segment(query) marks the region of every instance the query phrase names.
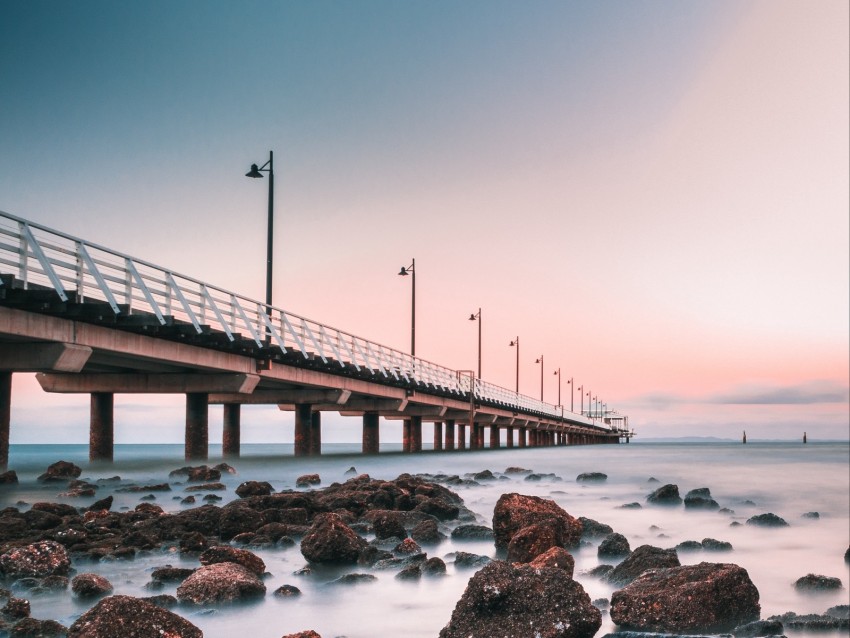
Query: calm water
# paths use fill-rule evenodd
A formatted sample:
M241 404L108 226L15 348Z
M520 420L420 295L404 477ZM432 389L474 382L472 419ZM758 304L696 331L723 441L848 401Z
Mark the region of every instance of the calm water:
M644 444L421 454L414 456L390 453L374 457L359 456L355 445L325 445L326 456L310 459L293 459L291 445L243 445L243 458L229 461L239 474L223 476L225 502L234 498L233 489L245 480L267 480L277 489L293 488L297 475L318 471L325 485L342 480L351 466L376 478L391 479L403 472L463 474L489 469L497 473L512 465L557 475L560 479L532 483L517 475L479 486L455 489L483 524L491 526L494 506L501 493L515 492L551 498L574 516L586 516L608 524L627 537L633 549L644 543L669 548L683 541L709 537L731 542L735 550L728 553L680 552L681 563L732 562L746 568L761 594L762 617L786 612L821 613L833 605L847 604L850 573L842 558L850 542L850 445L846 443ZM238 635L267 638L310 628L327 637L367 638L382 635L433 638L447 622L473 571L455 569L447 558L448 576L412 582L395 581L395 571L375 571L378 581L346 587L325 585L343 572L330 570L303 576L292 574L306 564L297 545L291 549L258 550L272 576L266 581L268 593L264 600L250 605L211 610L175 609L201 628L207 638L223 638ZM59 499L60 487L39 485L35 477L57 459L72 461L84 468L82 478L93 480L120 475L124 483L163 482L171 470L184 466L182 446L116 446L115 465L88 465L87 446L12 445L10 463L22 482L17 489L0 491L0 507L49 500L86 506L112 489L102 486L94 499ZM78 569L99 572L113 582L115 593L145 596L151 570L164 564L198 566L164 549L130 561L87 564ZM644 499L658 484L648 482L649 477L678 485L682 496L691 489L707 486L720 505L734 510L734 515L647 506ZM68 626L89 607L64 592L30 597L33 617L55 619ZM599 564L595 546L576 549L576 577L592 598L610 598L613 588L583 573ZM842 578L843 591L813 596L796 593L792 582L809 572ZM440 558L457 549L496 557L492 543L447 541L426 550ZM763 512L773 512L789 522L789 528L771 529L729 525ZM173 493L157 494L157 503L169 511L179 510L184 487L172 481ZM610 478L600 486L575 483L577 474L591 471L605 472ZM283 584L297 585L304 595L295 599L278 599L270 593ZM140 495L116 494L113 509L136 506ZM606 613L598 637L615 628ZM620 504L642 502L643 509L620 509ZM818 511L820 519L802 518L803 513ZM345 571L369 571L359 567Z

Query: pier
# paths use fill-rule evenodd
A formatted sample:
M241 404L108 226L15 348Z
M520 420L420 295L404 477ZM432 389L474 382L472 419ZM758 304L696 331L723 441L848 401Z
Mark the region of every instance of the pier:
M89 456L92 461L113 460L114 394L135 393L186 395L185 459L202 460L208 456L208 405L223 404L223 455L234 458L240 453L241 404L269 404L294 414L294 452L297 457L321 454L322 413L329 411L360 419L363 454L379 453L379 419L398 421L403 433L403 451L413 453L422 451L422 423L433 423L434 450L495 449L502 446L513 447L618 443L629 440L628 418L613 411L575 413L479 379L473 371L453 370L280 309L0 211L0 468L8 465L12 374L33 371L44 392L89 394L91 398Z

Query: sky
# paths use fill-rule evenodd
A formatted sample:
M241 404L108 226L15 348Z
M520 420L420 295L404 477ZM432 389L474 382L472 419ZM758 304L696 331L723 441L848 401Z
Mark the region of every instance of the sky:
M287 1L159 0L144 2L31 0L0 2L0 209L259 300L264 298L267 184L243 175L275 151L275 306L401 350L410 349L410 280L396 273L416 259L417 355L453 369L476 368L479 325L467 319L481 307L483 379L513 389L518 352L508 344L519 336L519 391L539 398L542 378L545 401L560 402L579 411L579 386L628 418L639 437L711 436L818 440L850 438L850 227L850 9L846 0L768 0L693 2L434 0ZM45 395L30 374L14 376L11 442L88 441L88 396ZM183 441L183 397L117 396L115 443ZM292 415L269 407L244 410L243 442L292 441ZM325 416L325 440L360 440L359 419ZM220 410L210 408L210 441L221 435ZM399 424L382 425L382 440L401 439Z

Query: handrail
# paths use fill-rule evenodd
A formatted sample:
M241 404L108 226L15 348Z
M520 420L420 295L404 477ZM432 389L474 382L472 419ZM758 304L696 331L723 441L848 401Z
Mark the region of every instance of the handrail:
M22 281L25 288L34 285L50 287L66 302L75 289L77 300L99 301L108 304L116 316L149 313L163 326L169 317L191 326L199 335L210 329L224 333L231 342L242 337L260 346L299 355L305 360L318 359L328 366L352 367L358 370L369 370L377 383L401 383L423 392L446 392L468 397L471 390L478 401L489 402L519 412L531 413L560 419L566 415L562 408L479 379L470 387L469 379L448 368L275 307L270 309L263 303L156 265L4 212L0 210L0 263L12 270L11 274ZM567 411L569 422L598 427L595 419ZM244 330L250 336L240 337Z

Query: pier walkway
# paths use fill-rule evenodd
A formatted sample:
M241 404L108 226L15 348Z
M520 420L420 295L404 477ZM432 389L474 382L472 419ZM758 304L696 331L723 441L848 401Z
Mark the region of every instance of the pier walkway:
M143 261L0 211L0 468L8 464L12 373L33 371L46 392L90 394L90 460L113 459L113 402L115 393L178 393L186 396L185 457L191 460L208 458L208 405L223 404L223 452L226 457L240 454L241 404L270 404L295 413L295 455L321 454L321 414L327 410L361 418L363 453L379 452L379 418L401 421L405 452L422 451L422 421L434 423L434 450L499 448L503 443L508 447L617 443L630 440L627 417L613 412L577 414L476 378L474 372L453 370Z

